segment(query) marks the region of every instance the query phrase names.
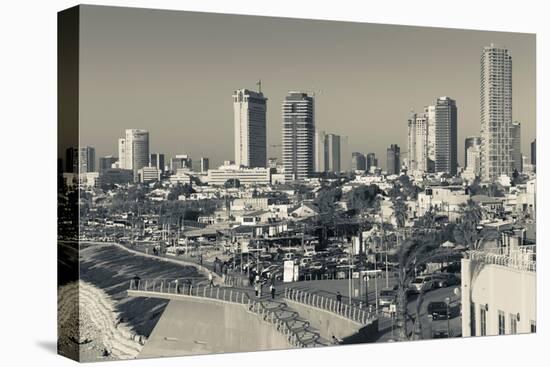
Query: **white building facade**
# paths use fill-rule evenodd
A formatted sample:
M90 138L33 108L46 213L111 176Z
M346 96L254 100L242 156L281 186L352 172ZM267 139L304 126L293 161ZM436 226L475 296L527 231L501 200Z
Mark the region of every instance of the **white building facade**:
M315 129L314 98L303 92L289 92L285 98L282 107L282 116L283 122L282 131L283 163L286 180L302 179L310 177L314 171L315 167L315 150L314 152Z

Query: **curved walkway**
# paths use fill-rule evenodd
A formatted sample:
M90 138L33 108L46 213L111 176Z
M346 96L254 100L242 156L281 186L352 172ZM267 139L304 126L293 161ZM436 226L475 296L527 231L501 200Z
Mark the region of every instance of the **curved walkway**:
M177 283L173 280L163 279L142 279L131 281L128 292L129 296L157 297L161 298L176 299L182 297L200 297L225 302L236 303L246 305L248 310L260 315L264 320L269 321L276 326L279 331L289 336L289 341L293 346L304 347L312 347L330 344L320 336L318 331L311 327L310 323L300 317L299 313L294 310L282 301L265 296L258 298L254 298L253 291L248 289L225 287L210 287L206 285L191 286L185 285L185 280Z

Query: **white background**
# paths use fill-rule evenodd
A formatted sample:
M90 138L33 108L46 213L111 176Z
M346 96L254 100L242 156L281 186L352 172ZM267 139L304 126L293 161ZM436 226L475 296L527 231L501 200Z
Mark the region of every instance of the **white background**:
M56 334L56 12L78 4L72 1L11 1L2 1L0 31L0 145L2 161L0 181L0 365L65 366L75 363L55 355ZM548 225L548 166L544 158L548 152L548 107L542 101L549 102L548 78L550 39L548 11L544 1L481 1L378 1L374 2L341 0L322 3L318 0L224 1L205 0L183 1L92 1L87 4L114 5L324 19L537 33L537 73L538 207L538 335L477 338L448 341L432 341L391 344L375 344L306 350L297 350L116 362L110 362L110 366L231 366L338 365L422 365L457 366L472 365L515 366L532 362L542 365L549 348L548 291L544 290L548 273L545 268L550 264L546 247L549 236Z

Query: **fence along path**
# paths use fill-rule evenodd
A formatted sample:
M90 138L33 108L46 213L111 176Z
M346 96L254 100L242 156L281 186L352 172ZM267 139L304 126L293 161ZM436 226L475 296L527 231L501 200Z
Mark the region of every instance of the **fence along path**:
M368 309L361 308L341 302L338 302L335 298L330 298L317 294L291 288L286 288L285 291L284 297L289 300L307 305L327 311L341 316L363 325L368 324L377 319L376 313Z
M312 329L308 321L301 320L298 313L290 308L283 302L266 298L260 299L253 299L246 290L227 287L215 287L209 286L208 281L194 284L191 279L181 278L177 279L134 279L129 282L128 296L137 296L152 297L156 294L160 296L196 297L212 299L222 302L234 303L243 305L248 311L260 316L262 320L271 324L280 332L285 335L290 345L294 347L314 347L328 344L317 332Z

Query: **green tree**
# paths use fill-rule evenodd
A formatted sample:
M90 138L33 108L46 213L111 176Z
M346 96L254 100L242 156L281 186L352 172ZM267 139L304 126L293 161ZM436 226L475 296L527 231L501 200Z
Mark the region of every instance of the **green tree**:
M479 204L470 199L466 203L461 206L461 221L455 226L453 235L454 235L455 242L462 244L469 250L479 250L489 241L497 240L500 236L499 231L491 228L481 226L481 221L483 217L483 210L479 205Z
M376 184L371 184L367 186L360 186L355 188L351 190L347 193L347 203L348 209L352 209L361 214L370 209L376 209L378 206L380 200L379 195L384 193Z
M182 185L181 183L177 183L170 191L167 197L167 200L174 201L174 200L178 200L179 196L184 196L187 198L193 193L195 193L195 191L190 185L186 184Z

